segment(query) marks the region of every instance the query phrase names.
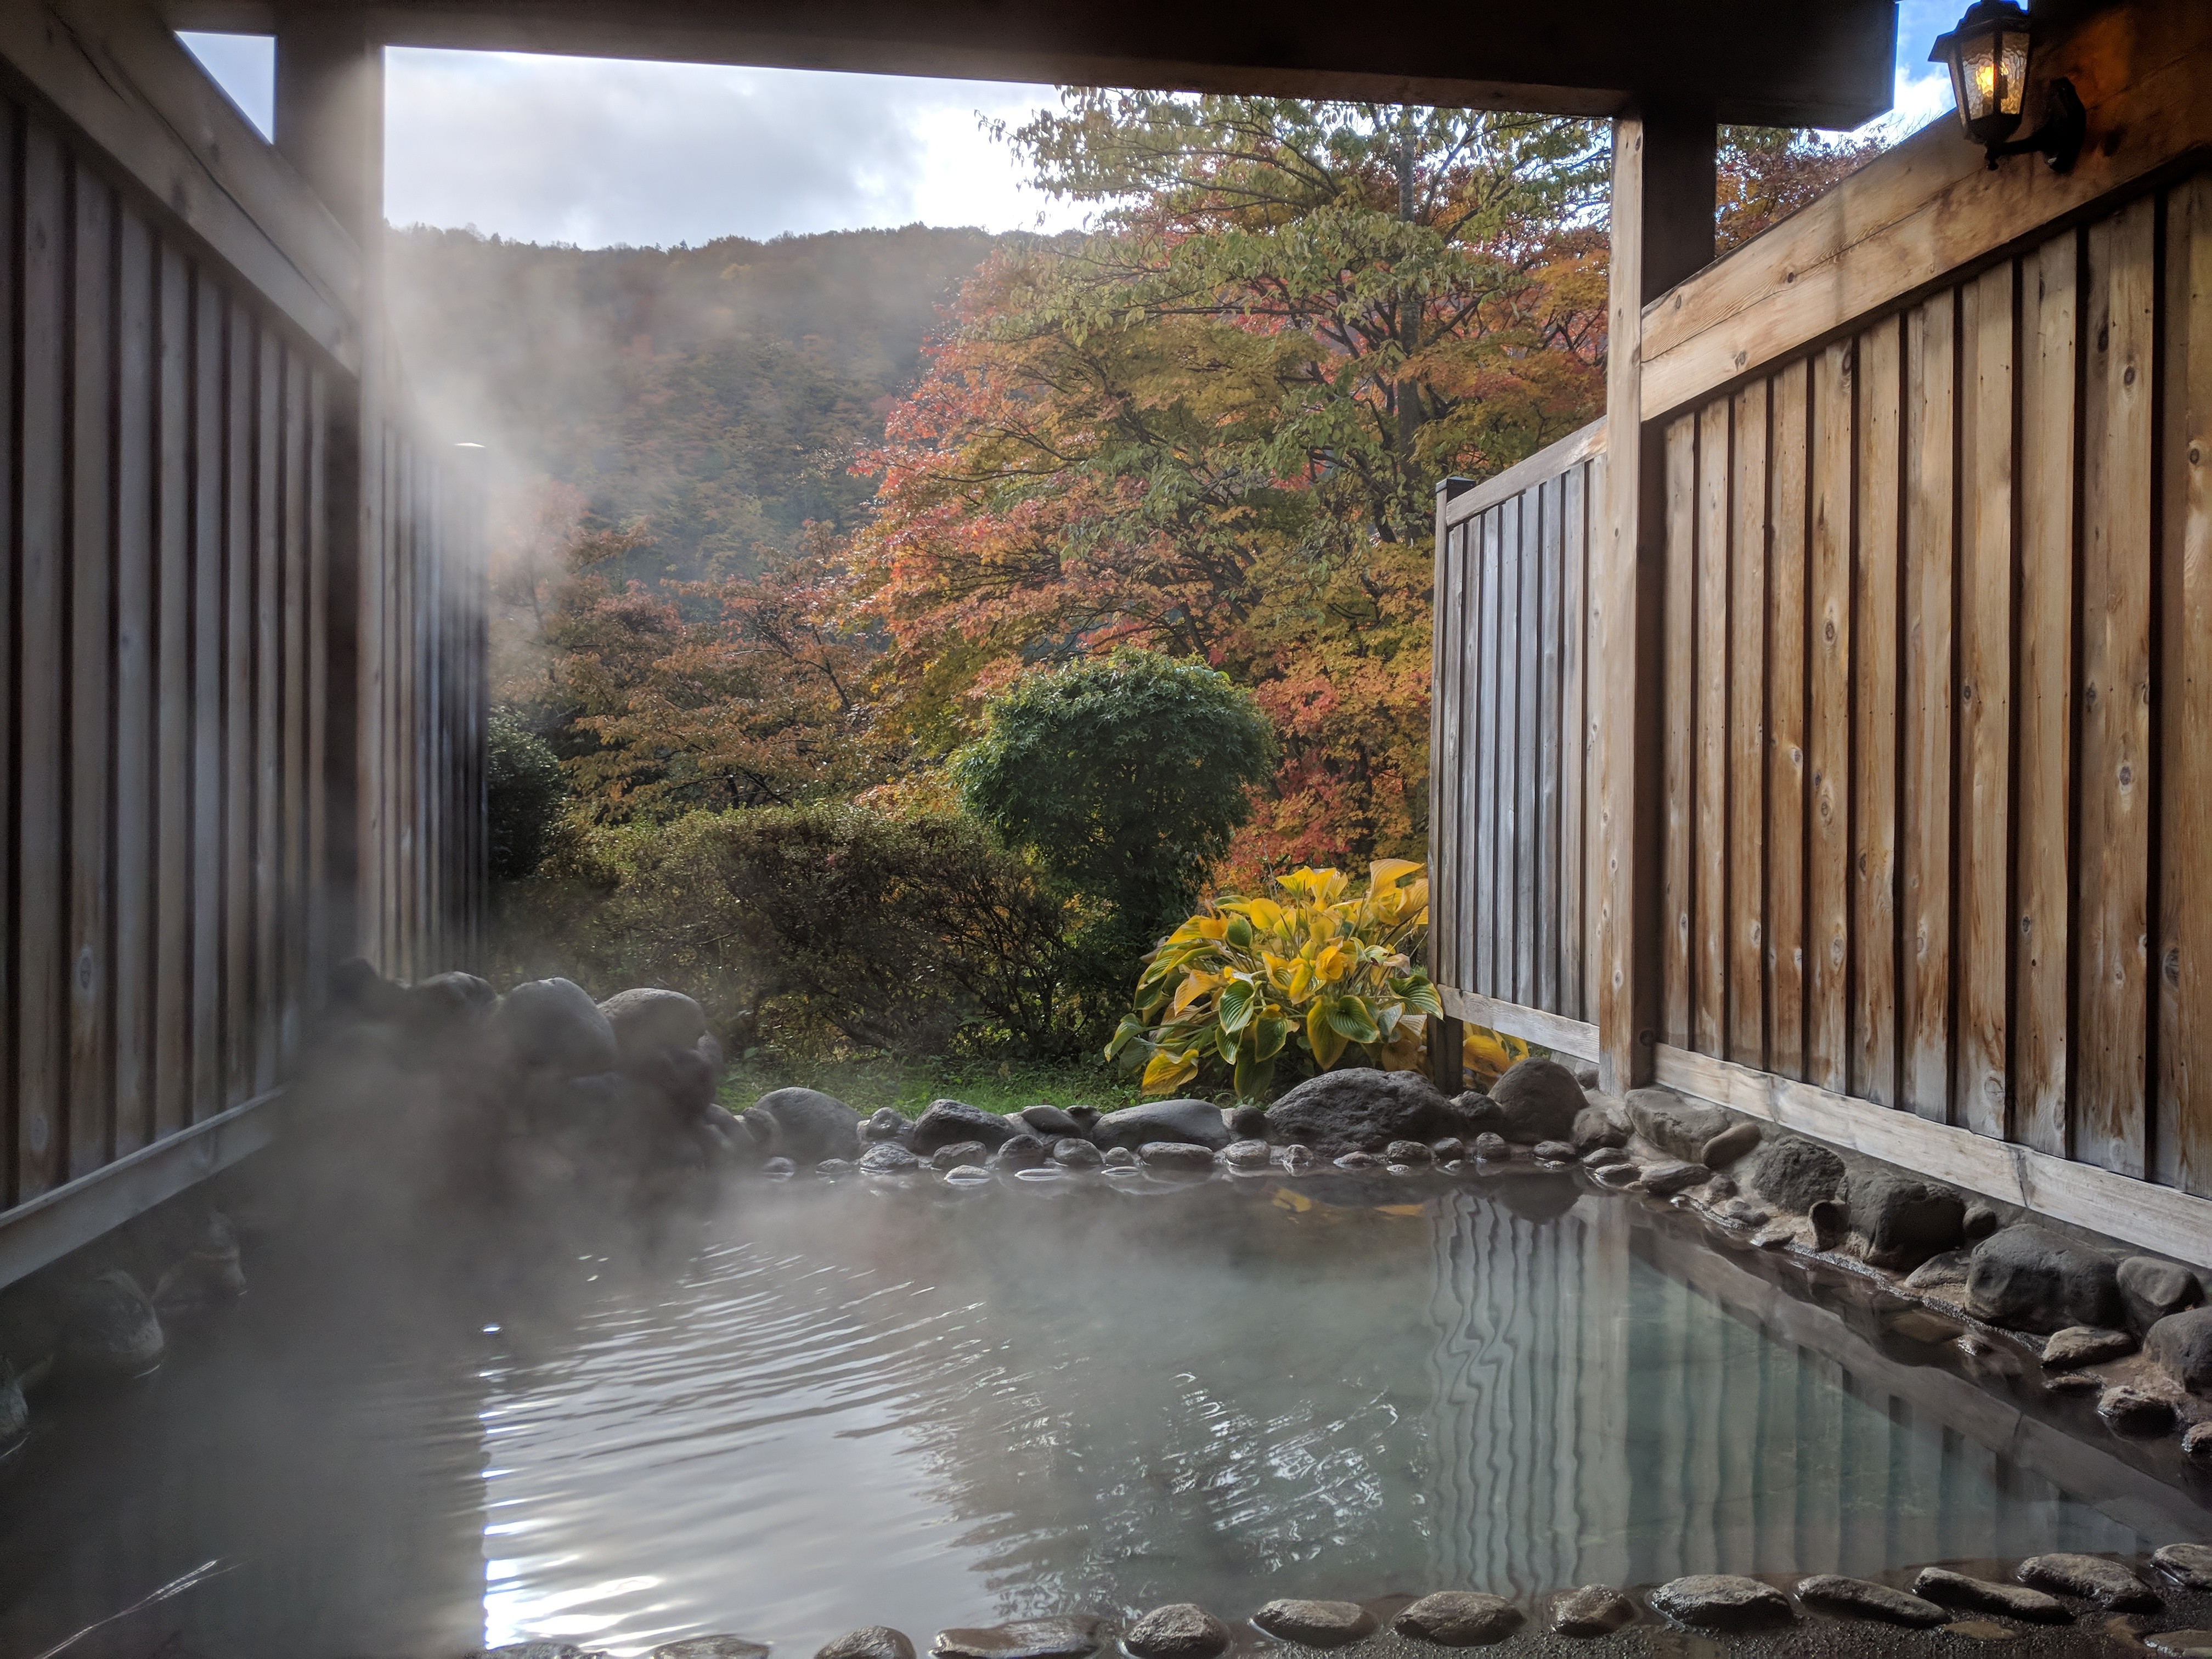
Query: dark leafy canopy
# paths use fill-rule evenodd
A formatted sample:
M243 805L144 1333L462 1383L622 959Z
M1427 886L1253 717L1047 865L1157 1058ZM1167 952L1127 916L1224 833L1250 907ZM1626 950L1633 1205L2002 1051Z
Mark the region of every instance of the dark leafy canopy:
M499 706L491 711L488 724L488 812L490 870L494 878L512 881L530 877L541 864L565 793L560 763L551 747L511 709Z
M1019 680L988 705L984 735L955 758L954 775L966 809L1036 859L1048 875L1070 892L1109 902L1126 929L1150 937L1182 917L1250 810L1248 787L1269 775L1275 746L1268 723L1251 698L1219 672L1127 647Z

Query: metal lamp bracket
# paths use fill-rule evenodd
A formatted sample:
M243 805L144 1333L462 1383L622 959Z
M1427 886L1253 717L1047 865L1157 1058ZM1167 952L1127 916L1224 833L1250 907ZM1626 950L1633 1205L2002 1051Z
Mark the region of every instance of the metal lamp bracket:
M2086 133L2086 110L2069 79L2057 76L2046 85L2048 108L2045 118L2035 131L2026 137L1986 147L1987 168L1994 170L2004 157L2033 153L2043 155L2052 171L2062 173L2069 171L2079 155Z

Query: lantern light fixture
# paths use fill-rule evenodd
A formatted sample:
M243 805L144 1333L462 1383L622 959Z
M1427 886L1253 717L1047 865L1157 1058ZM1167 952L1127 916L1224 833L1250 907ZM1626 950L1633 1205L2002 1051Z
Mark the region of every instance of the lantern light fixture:
M2085 108L2069 80L2054 77L2045 88L2048 111L2041 125L2025 139L2011 139L2025 112L2032 43L2029 15L2015 0L1975 0L1953 30L1936 40L1929 61L1944 64L1949 74L1960 123L1969 140L1984 147L1990 169L2007 155L2041 153L2055 172L2068 172L2079 154L2086 127Z

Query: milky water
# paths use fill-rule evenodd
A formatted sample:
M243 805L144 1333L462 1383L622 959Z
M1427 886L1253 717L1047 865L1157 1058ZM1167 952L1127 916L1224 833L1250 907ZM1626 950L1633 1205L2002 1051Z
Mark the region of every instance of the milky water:
M732 1630L798 1659L853 1626L884 1622L926 1640L937 1628L1194 1599L1233 1619L1280 1594L1372 1599L1456 1585L1526 1595L1593 1578L1632 1584L1692 1571L1870 1572L1935 1559L2146 1547L2203 1531L2197 1503L2087 1413L2051 1415L2031 1382L1985 1387L1887 1310L1765 1258L1714 1250L1639 1203L1553 1176L1460 1186L1314 1178L1217 1181L1195 1188L1012 1182L973 1193L809 1182L745 1192L721 1214L650 1252L560 1249L377 1265L327 1254L313 1272L266 1272L246 1304L187 1331L163 1373L122 1395L50 1406L35 1442L0 1470L0 1654L31 1656L182 1578L176 1593L92 1630L67 1653L219 1659L448 1659L477 1645L552 1636L629 1656L685 1634Z

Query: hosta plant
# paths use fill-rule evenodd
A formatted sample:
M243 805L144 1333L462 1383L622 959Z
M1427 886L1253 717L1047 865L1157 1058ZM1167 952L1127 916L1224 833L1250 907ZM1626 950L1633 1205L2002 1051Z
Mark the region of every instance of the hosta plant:
M1388 1069L1412 1069L1419 1064L1427 1018L1443 1012L1435 989L1414 958L1428 922L1428 884L1423 865L1389 859L1371 864L1364 893L1354 895L1346 875L1334 869L1300 869L1276 881L1276 896L1219 899L1183 922L1150 955L1135 991L1135 1011L1123 1019L1106 1054L1144 1057L1143 1090L1157 1096L1187 1088L1205 1074L1227 1073L1240 1099L1260 1098L1286 1050L1325 1072L1352 1051L1364 1062Z

